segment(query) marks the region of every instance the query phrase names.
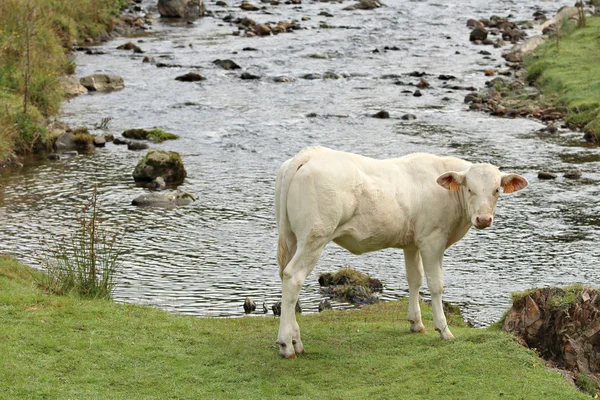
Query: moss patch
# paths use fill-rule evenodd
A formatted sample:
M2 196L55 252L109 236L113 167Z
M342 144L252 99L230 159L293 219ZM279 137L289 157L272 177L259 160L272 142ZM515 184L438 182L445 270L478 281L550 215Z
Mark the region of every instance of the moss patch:
M165 131L157 128L154 128L149 130L145 129L130 129L123 132L123 135L125 138L141 140L150 140L155 143L159 143L168 140L172 140L180 138L178 135L171 133Z

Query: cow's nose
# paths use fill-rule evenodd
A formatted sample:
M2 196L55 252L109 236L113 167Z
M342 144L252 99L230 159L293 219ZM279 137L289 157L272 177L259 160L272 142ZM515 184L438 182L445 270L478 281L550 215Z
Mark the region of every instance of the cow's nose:
M480 216L476 218L476 220L477 226L482 227L488 227L491 225L492 221L492 217L484 216Z

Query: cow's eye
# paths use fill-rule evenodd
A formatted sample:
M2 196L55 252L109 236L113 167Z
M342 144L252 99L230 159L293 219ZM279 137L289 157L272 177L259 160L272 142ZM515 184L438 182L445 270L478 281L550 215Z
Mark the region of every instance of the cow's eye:
M471 190L472 189L468 189L468 193L472 195L473 194Z
M499 194L499 189L498 187L495 191L496 194Z

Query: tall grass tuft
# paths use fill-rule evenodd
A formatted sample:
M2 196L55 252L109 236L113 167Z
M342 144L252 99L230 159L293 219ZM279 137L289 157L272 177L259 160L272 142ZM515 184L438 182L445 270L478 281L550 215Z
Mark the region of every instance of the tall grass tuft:
M115 285L114 281L115 275L119 272L121 265L119 258L120 252L116 234L111 235L101 226L103 219L98 216L97 197L97 188L94 187L93 194L87 203L77 214L77 227L74 233L65 241L55 240L55 244L46 246L46 255L41 260L45 274L37 279L39 285L46 290L58 294L66 294L73 293L83 298L105 298L110 299Z

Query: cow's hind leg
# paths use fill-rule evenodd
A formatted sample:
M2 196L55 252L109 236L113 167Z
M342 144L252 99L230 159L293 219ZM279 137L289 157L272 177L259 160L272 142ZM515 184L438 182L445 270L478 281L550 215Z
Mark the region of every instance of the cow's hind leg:
M427 333L422 322L419 300L419 291L422 284L424 275L421 257L418 250L404 250L406 269L406 274L409 287L409 296L408 319L411 324L410 329L413 332Z
M300 329L295 317L295 306L299 296L300 291L305 280L308 275L313 269L320 256L325 244L317 243L312 243L308 245L305 243L299 243L296 251L293 257L285 268L282 275L282 300L280 324L277 342L279 346L280 353L283 357L290 358L295 358L296 353L304 353L304 348L300 335Z

